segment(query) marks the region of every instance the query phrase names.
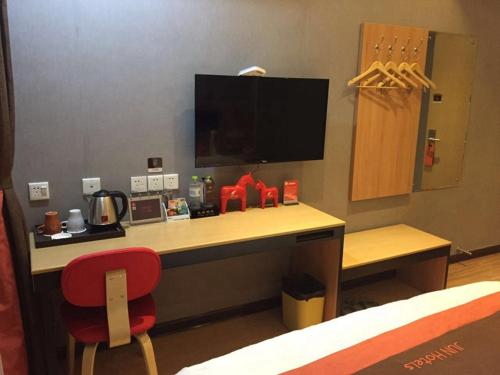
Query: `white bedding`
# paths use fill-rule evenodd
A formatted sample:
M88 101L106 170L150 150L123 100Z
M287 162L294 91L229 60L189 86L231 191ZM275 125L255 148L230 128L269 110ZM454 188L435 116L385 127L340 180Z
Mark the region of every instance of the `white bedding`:
M184 368L178 374L185 375L211 374L215 375L230 374L278 374L304 365L388 331L407 324L424 317L468 302L480 297L500 291L500 281L481 282L425 294L406 300L399 301L360 311L325 322L305 329L291 332L241 349L228 354L191 367Z

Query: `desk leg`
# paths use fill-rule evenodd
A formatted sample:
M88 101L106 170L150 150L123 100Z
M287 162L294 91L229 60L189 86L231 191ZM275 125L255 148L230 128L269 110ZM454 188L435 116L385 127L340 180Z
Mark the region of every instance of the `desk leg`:
M341 257L341 246L339 239L325 240L312 242L301 245L294 249L292 257L292 274L305 273L309 274L325 285L326 292L325 295L325 303L323 317L324 321L332 319L337 316L339 296Z
M444 256L423 261L398 269L398 278L404 282L412 286L425 292L429 292L444 289L446 286L448 267L448 256Z
M56 322L60 319L59 314L55 315L52 300L52 296L50 292L37 292L35 294L36 298L37 310L41 318L42 328L42 332L43 348L39 348L43 351L45 357L46 365L49 375L63 375L63 370L57 358L56 331L57 333Z

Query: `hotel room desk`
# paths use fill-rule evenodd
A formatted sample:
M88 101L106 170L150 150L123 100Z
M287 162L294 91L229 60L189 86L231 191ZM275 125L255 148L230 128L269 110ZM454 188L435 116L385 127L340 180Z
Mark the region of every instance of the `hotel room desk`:
M214 217L168 223L156 223L127 227L125 237L34 249L33 235L30 233L31 251L31 263L34 287L43 315L48 318L53 319L50 313L52 307L47 305L50 292L60 288L60 271L72 260L81 255L104 250L139 246L148 247L156 251L161 256L162 268L171 268L288 247L293 248L291 272L308 272L326 285L324 320L332 319L337 315L343 240L345 222L303 203L298 205L273 207L264 209L250 208L245 212L237 211ZM44 331L52 332L46 325ZM51 324L44 318L45 324ZM53 356L51 363L56 362Z

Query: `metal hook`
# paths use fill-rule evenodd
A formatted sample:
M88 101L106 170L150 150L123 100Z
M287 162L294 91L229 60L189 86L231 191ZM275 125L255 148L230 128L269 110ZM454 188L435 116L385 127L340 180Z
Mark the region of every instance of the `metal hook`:
M411 38L408 38L407 41L407 43L401 47L401 53L403 56L406 52L406 50L410 42Z
M423 38L421 38L420 41L419 45L415 47L414 48L413 50L415 55L417 55L420 47L422 46L423 42Z
M388 46L388 50L389 56L391 56L393 51L393 49L396 43L397 43L398 37L399 36L395 36L394 39L393 43Z
M376 53L377 55L380 51L381 46L384 40L384 36L382 35L380 40L379 42L375 44L374 48L375 48Z

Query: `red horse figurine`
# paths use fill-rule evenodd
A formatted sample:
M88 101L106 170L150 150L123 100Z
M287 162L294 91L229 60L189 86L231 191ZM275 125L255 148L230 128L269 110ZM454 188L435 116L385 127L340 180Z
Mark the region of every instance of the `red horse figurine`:
M260 204L261 208L265 208L266 200L271 199L273 199L274 207L278 207L278 195L279 195L277 187L266 187L266 186L263 181L259 180L256 185L256 189L261 191L260 192Z
M248 184L255 185L255 182L250 172L249 172L238 179L237 185L231 186L222 186L220 193L220 205L221 203L220 213L223 214L226 212L227 205L227 201L232 200L239 199L241 202L240 207L241 211L246 211L247 199L246 185Z

